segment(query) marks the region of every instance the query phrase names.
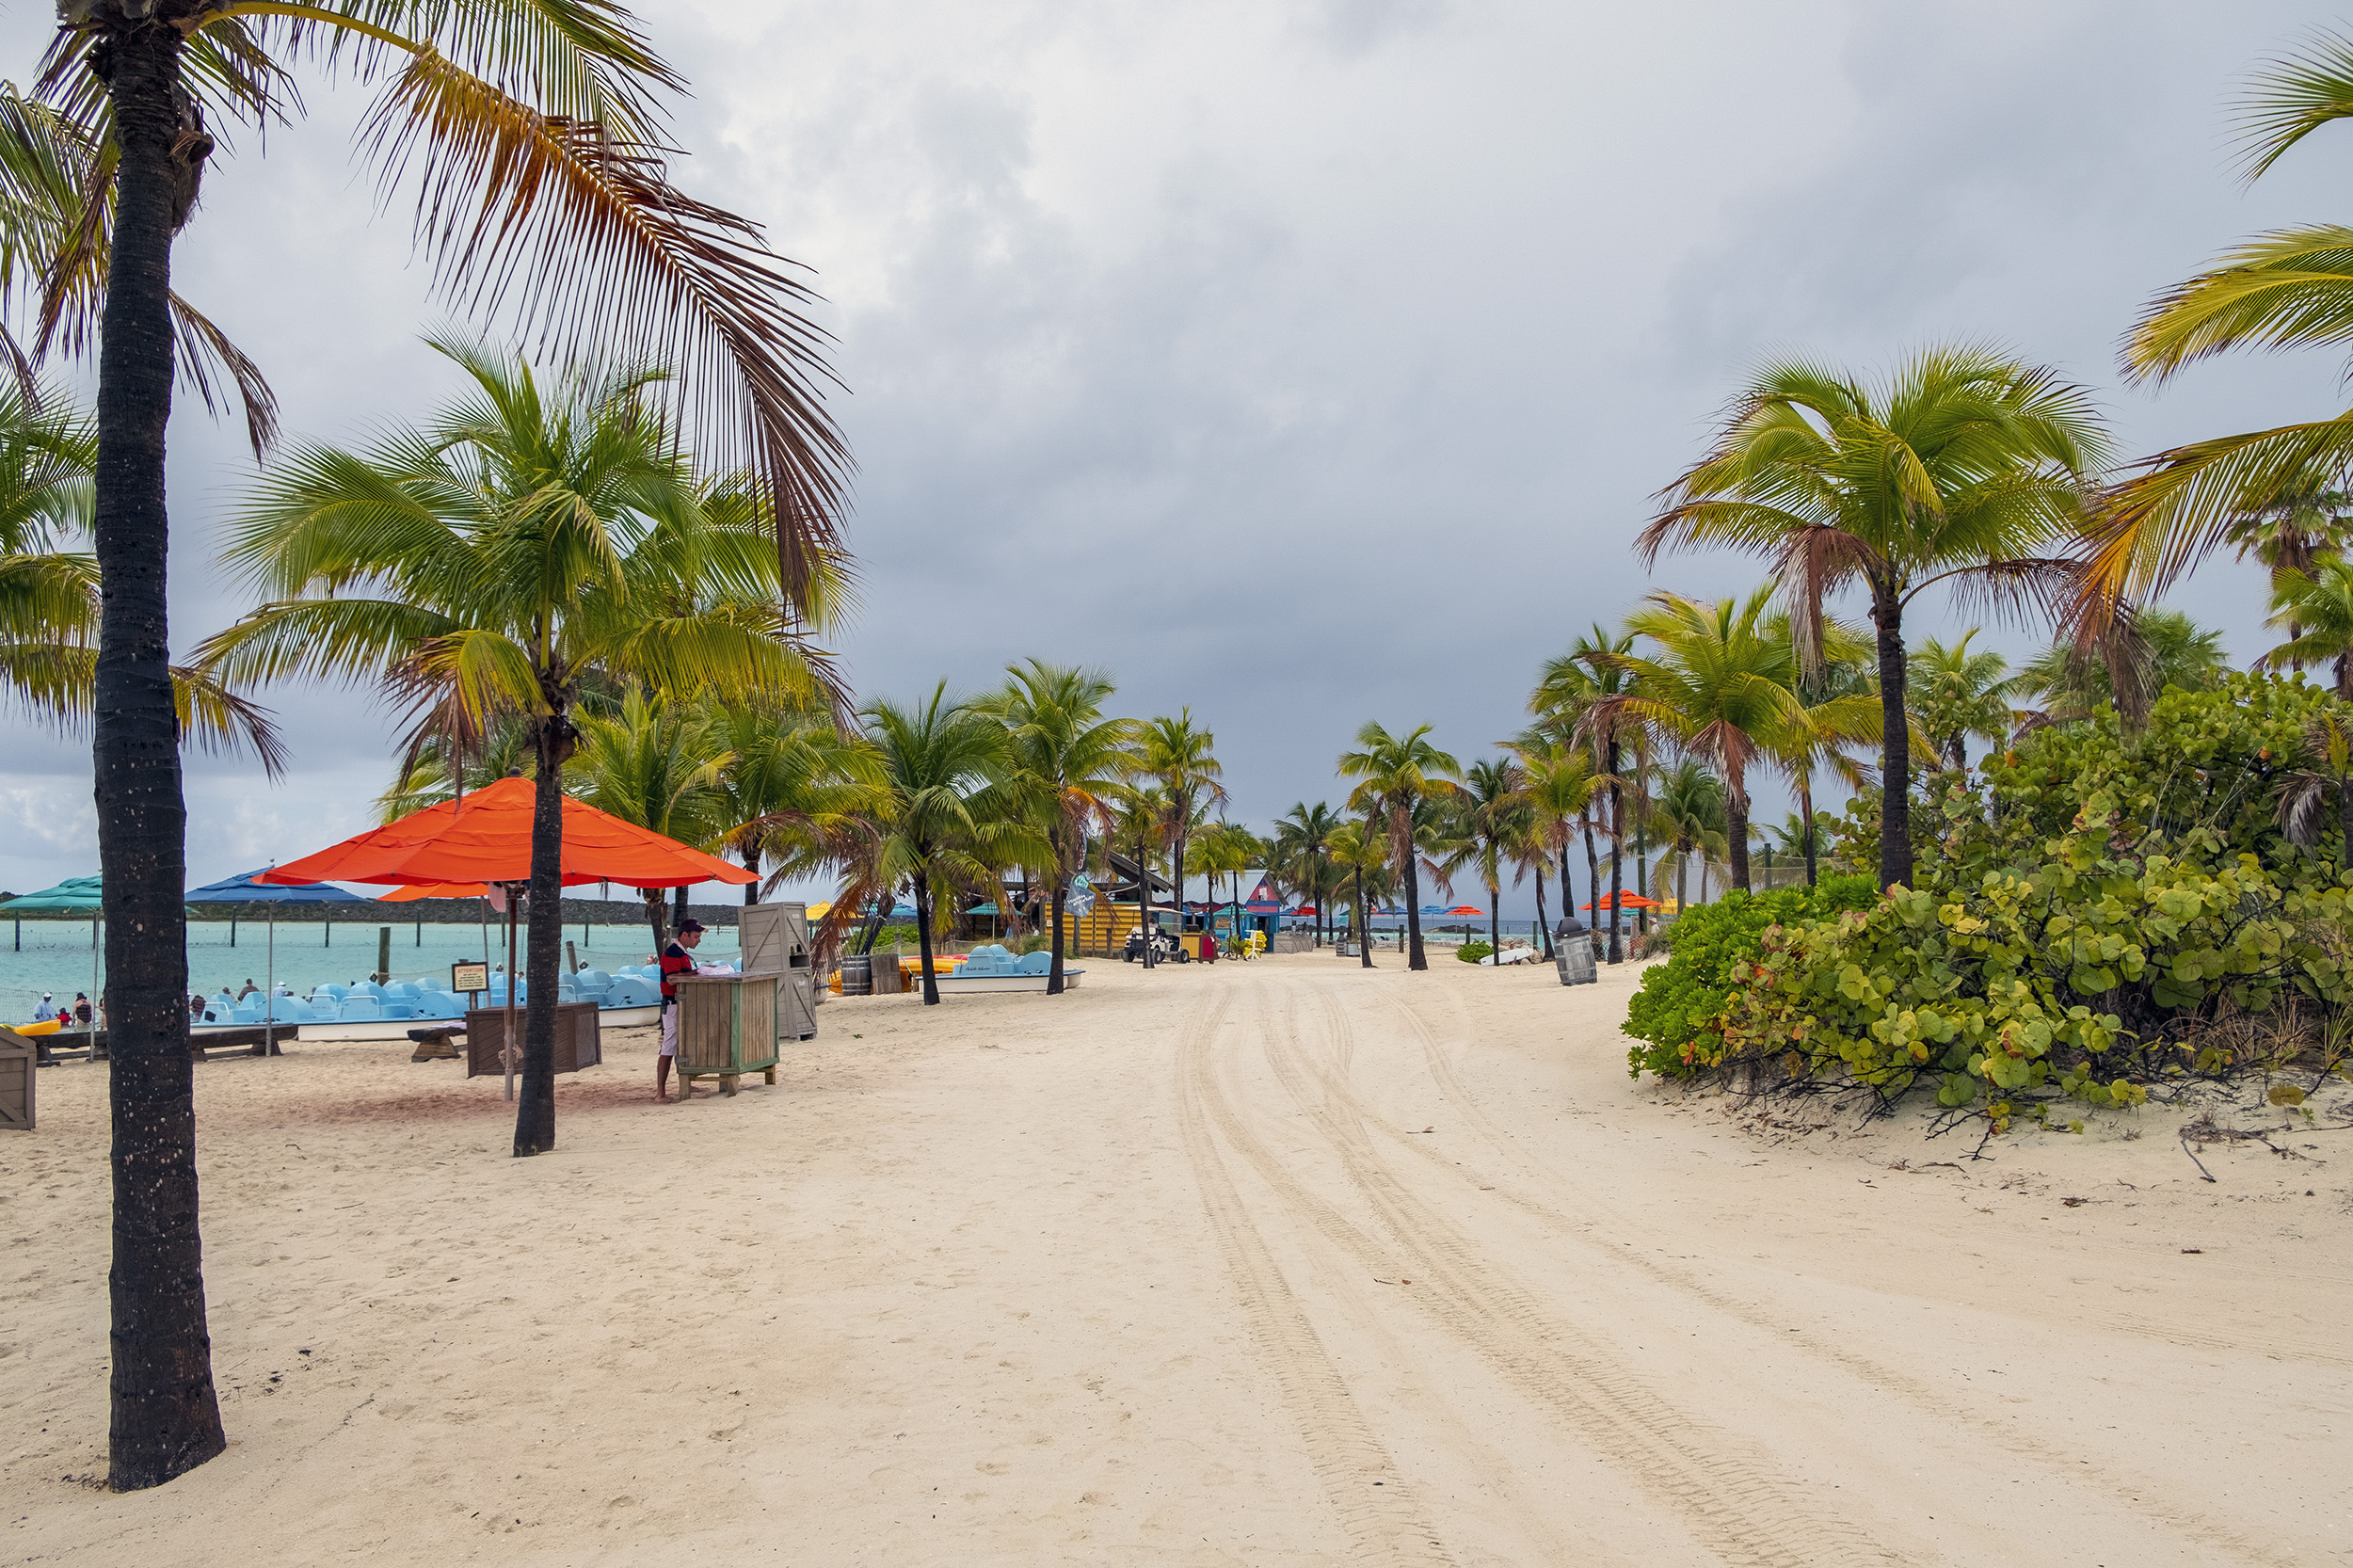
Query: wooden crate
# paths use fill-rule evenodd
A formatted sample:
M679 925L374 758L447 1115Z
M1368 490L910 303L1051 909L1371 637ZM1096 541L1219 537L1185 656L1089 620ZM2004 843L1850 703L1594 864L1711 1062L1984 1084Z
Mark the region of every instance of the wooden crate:
M797 903L746 905L739 916L739 933L742 956L741 970L747 975L778 973L809 968L809 942L806 904Z
M601 1064L600 1030L596 1004L587 1002L557 1003L554 1026L554 1072L567 1073ZM503 1059L507 1014L504 1007L469 1012L465 1015L467 1078L503 1075L506 1068ZM514 1014L517 1043L516 1072L521 1072L521 1044L527 1029L528 1006L519 1006Z
M817 1032L813 972L806 968L780 976L777 993L777 1033L780 1040L803 1041L814 1038Z
M34 1129L40 1049L32 1040L0 1027L0 1129L30 1130Z
M674 982L678 994L678 1048L675 1065L680 1079L682 1103L695 1078L718 1077L723 1094L735 1095L741 1075L760 1071L768 1084L776 1082L779 1031L791 1003L779 993L800 984L799 996L807 996L805 985L789 973L742 976L680 976ZM806 1016L813 1032L813 1001Z

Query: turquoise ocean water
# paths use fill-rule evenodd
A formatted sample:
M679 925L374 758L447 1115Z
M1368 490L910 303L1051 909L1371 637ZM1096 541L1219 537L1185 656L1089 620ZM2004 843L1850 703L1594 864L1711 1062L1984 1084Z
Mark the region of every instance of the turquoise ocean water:
M32 1021L44 991L69 1006L77 991L89 991L92 979L92 929L90 923L27 920L20 926L0 918L0 1024ZM300 996L323 982L353 983L376 969L379 928L389 922L354 920L349 922L280 924L275 932L275 972L278 982ZM270 953L265 922L238 920L232 947L231 921L190 922L187 947L191 988L210 996L224 986L235 992L248 978L262 985ZM484 959L484 940L480 927L392 922L392 975L404 981L430 975L446 984L453 961ZM573 924L563 929L583 968L611 968L645 962L650 954L650 934L644 925ZM713 927L697 949L698 958L732 957L740 952L734 928ZM490 927L491 962L504 960L504 927ZM528 944L518 932L519 956ZM102 960L97 984L104 984Z

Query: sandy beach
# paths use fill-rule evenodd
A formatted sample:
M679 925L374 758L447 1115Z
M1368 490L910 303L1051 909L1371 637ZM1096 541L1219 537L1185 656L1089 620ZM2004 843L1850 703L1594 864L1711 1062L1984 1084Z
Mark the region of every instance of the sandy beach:
M2344 1338L2353 1220L2343 1112L2243 1109L2234 1123L2272 1136L2183 1151L2179 1106L2095 1116L2085 1133L1927 1141L1916 1119L1815 1131L1628 1081L1618 1027L1636 970L1564 992L1547 968L1493 970L1439 959L1426 976L1306 954L1150 973L1099 959L1072 997L833 1001L771 1088L651 1104L651 1032L607 1036L606 1066L559 1082L558 1152L514 1161L500 1085L387 1046L316 1046L197 1067L210 1313L230 1451L154 1492L105 1494L107 1195L104 1069L71 1064L42 1073L40 1130L0 1136L10 1217L0 1279L0 1550L10 1561L149 1564L371 1562L1995 1564L2314 1564L2353 1560L2353 1356Z

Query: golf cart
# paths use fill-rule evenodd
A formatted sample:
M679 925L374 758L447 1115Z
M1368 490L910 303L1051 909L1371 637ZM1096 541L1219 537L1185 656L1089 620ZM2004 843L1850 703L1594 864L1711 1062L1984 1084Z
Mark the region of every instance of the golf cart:
M1175 935L1156 925L1151 936L1153 955L1157 962L1191 962L1190 956ZM1123 961L1135 962L1144 955L1144 931L1140 924L1132 928L1128 936L1123 953Z

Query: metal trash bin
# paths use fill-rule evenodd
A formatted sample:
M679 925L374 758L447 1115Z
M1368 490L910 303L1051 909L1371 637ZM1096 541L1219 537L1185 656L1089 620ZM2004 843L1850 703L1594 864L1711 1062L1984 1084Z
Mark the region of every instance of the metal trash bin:
M1554 930L1556 964L1563 986L1597 983L1597 973L1589 928L1573 915L1561 920Z

